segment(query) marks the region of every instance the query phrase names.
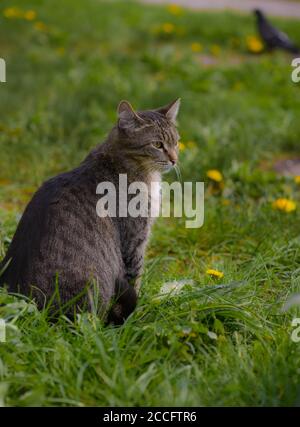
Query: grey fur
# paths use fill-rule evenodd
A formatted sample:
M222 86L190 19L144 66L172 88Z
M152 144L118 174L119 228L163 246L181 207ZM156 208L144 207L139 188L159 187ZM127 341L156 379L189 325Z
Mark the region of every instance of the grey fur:
M98 290L100 307L99 314L115 323L121 323L135 308L137 295L133 285L137 286L142 272L145 248L149 235L152 222L150 218L99 218L96 213L96 205L99 198L96 193L96 187L100 182L110 181L118 188L119 174L128 174L128 184L134 181L143 181L149 186L154 177L170 169L177 160L178 138L175 121L179 105L178 100L165 107L155 110L135 112L127 101L121 102L118 109L118 122L111 131L104 143L96 147L86 158L79 167L50 179L41 186L26 208L0 268L8 265L0 279L0 283L8 285L9 291L30 295L37 301L38 306L41 310L54 297L56 284L59 291L52 304L55 308L67 304L75 298L74 302L67 310L67 314L71 314L77 307L91 309L91 302L84 291L92 282Z

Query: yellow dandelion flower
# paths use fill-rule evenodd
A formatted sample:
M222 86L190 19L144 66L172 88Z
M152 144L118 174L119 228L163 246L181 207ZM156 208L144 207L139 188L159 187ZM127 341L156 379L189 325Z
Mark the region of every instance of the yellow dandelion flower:
M217 278L223 278L224 274L223 272L213 269L207 269L206 271L206 275L207 274L211 276Z
M16 7L11 7L4 9L3 14L6 18L21 18L22 16L22 10Z
M294 181L296 184L300 184L300 176L295 176L294 179Z
M34 18L35 20L37 15L36 12L33 10L29 10L25 12L24 15L24 19L30 21L34 20Z
M212 169L213 170L208 170L206 174L207 177L216 182L221 182L223 179L222 173L220 171Z
M176 4L169 4L171 5L167 6L167 10L172 14L177 16L182 14L183 12L183 11L182 7Z
M284 198L280 198L276 200L272 203L273 210L274 209L279 210L284 212L289 213L295 210L296 210L296 203L292 200L291 200Z
M39 31L44 32L48 31L47 30L47 28L46 24L42 23L44 22L38 21L34 23L34 28Z
M212 45L210 49L211 53L215 56L217 56L221 53L221 49L219 45L213 44L215 45Z
M167 22L162 25L162 29L165 33L169 34L173 32L174 32L175 28L174 24Z
M203 46L199 43L198 42L194 42L190 44L192 45L190 46L192 51L198 53L196 52L201 52L203 50Z
M184 143L180 142L179 143L179 150L182 151L186 149L186 147Z
M255 53L259 53L263 51L264 47L264 46L261 40L255 36L248 36L246 39L246 41L247 47L249 51Z

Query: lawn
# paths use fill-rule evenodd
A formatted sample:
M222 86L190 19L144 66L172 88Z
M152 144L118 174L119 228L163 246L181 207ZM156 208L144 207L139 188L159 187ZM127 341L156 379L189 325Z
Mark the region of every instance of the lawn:
M185 229L184 219L160 218L155 224L147 254L142 294L136 311L121 328L104 327L96 317L83 312L73 324L64 317L54 324L28 300L0 291L0 317L7 321L7 342L0 344L0 404L9 406L52 405L88 406L93 405L183 405L294 406L300 404L300 345L291 341L292 319L300 316L299 307L283 313L282 308L289 295L300 291L300 184L291 177L277 176L271 166L278 159L299 154L300 126L300 85L291 82L291 57L282 52L256 54L249 52L249 37L255 34L253 17L236 13L198 13L172 8L139 5L131 2L90 0L4 1L0 5L0 57L6 58L7 82L0 85L0 259L4 254L24 207L37 187L47 178L76 166L93 146L102 141L116 120L116 106L121 99L127 99L138 109L159 107L179 96L183 99L178 123L181 136L180 169L184 180L205 181L205 223L201 229ZM159 297L161 286L168 281L193 279L179 294L164 298ZM299 21L277 19L272 20L300 44ZM287 198L296 209L289 211L274 209L277 198ZM213 181L207 171L216 169L223 175L220 183ZM208 268L220 271L220 278L207 273Z

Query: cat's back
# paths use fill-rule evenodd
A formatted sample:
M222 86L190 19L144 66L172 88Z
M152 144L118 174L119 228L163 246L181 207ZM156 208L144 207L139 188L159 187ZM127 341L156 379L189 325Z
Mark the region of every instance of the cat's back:
M74 282L85 280L87 274L91 276L101 274L97 269L99 262L99 254L103 258L119 255L114 253L115 249L109 250L102 246L106 236L117 239L113 224L108 218L98 219L96 211L96 193L97 179L89 164L84 163L75 169L59 175L46 181L37 191L25 209L5 258L2 263L2 267L9 263L0 279L0 283L7 283L13 291L16 285L38 282L48 283L56 272Z

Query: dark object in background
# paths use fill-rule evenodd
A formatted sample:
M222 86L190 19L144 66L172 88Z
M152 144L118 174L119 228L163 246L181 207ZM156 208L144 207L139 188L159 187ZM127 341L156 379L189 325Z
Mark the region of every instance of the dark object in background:
M281 49L286 50L294 54L299 54L300 52L299 48L292 42L286 34L278 30L270 24L265 15L260 10L256 9L254 12L256 16L257 20L257 25L258 31L266 46L270 50L277 49Z

